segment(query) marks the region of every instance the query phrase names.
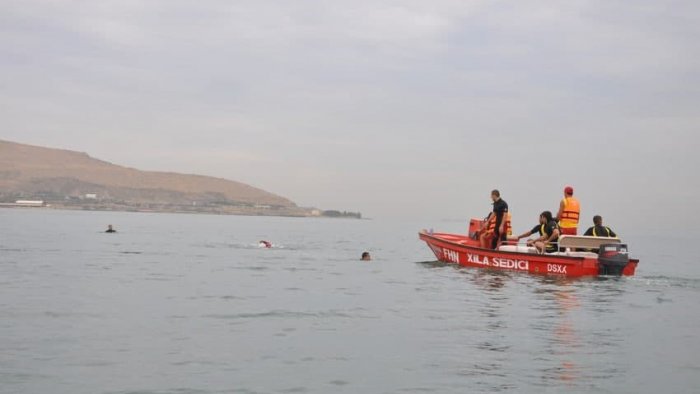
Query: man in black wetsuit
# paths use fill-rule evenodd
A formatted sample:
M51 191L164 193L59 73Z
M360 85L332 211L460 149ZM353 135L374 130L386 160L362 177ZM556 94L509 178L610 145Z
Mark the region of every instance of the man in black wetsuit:
M536 233L539 234L539 238L527 241L527 246L535 246L539 252L553 253L557 251L556 242L557 244L560 233L558 225L553 219L551 211L543 211L539 218L539 224L535 226L529 231L516 237L518 240L529 236Z
M616 238L617 237L616 233L606 226L603 226L603 221L601 215L595 215L593 218L594 226L589 228L584 234L585 236L604 237Z
M110 223L108 226L108 229L104 232L109 233L116 233L116 231Z
M490 236L490 245L491 249L496 249L500 241L505 241L507 236L506 227L506 223L508 211L508 204L502 199L501 199L499 190L494 189L491 193L491 197L493 202L493 210L486 221L487 228L491 228L490 223L494 220L493 232L486 231L481 234L481 247L486 248L488 239Z

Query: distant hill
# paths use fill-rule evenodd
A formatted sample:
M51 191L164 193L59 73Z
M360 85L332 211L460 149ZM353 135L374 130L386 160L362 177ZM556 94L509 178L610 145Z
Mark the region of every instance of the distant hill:
M51 205L69 208L123 210L184 211L242 214L258 214L304 216L310 214L288 199L243 183L214 177L163 172L142 171L113 164L93 158L85 153L27 145L0 140L0 202L13 202L18 199L42 200Z

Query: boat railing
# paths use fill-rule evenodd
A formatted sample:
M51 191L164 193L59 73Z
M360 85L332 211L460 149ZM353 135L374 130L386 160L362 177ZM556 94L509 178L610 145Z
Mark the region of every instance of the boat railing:
M618 244L622 241L618 238L595 237L591 236L578 236L564 235L559 238L558 242L551 242L546 245L552 245L563 253L568 253L580 251L589 251L598 249L605 244ZM523 247L526 245L519 240L514 240L510 240L502 241L499 246ZM532 248L527 249L528 253L533 253ZM540 253L538 250L536 253Z

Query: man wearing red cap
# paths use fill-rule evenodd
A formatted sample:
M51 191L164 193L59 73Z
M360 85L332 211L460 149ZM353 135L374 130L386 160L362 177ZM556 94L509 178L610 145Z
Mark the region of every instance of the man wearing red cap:
M573 187L567 185L564 190L564 197L561 201L559 210L557 216L562 235L577 235L577 230L580 213L580 202L573 196L574 192Z

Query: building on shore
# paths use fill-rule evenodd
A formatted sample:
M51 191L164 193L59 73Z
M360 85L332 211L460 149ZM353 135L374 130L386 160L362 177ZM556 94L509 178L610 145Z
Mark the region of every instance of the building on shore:
M0 206L11 207L42 207L46 206L45 202L42 200L17 200L13 203L0 203Z

